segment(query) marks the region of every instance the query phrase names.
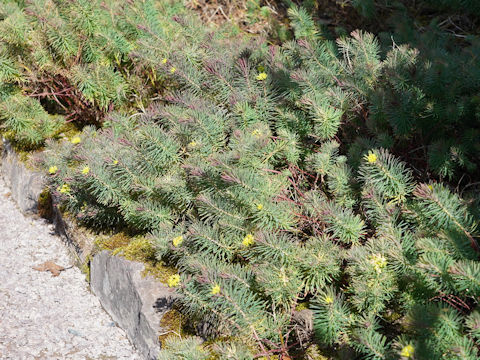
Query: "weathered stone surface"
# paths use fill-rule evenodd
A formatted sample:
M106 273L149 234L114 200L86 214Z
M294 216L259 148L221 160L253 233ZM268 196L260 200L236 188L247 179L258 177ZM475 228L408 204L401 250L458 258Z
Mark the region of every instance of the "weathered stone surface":
M86 263L89 256L93 253L95 246L95 236L91 232L84 228L79 226L73 219L60 212L57 207L54 207L52 220L55 226L56 233L60 236L71 252L77 266L81 266Z
M23 213L37 213L38 205L38 199L44 187L44 177L39 173L29 169L18 159L18 156L12 148L9 142L3 139L3 148L1 172L6 184L10 189L12 198L13 198Z
M156 359L160 348L158 337L162 332L160 324L162 317L171 307L177 295L152 277L145 277L141 274L145 266L140 263L126 260L120 257L113 256L107 251L102 251L94 257L91 263L91 288L107 311L118 324L126 330L128 336L142 354L148 359Z

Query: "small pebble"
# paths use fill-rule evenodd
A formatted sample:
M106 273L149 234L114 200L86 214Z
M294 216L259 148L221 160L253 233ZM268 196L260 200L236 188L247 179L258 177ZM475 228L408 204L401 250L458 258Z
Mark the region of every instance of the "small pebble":
M68 332L73 335L78 336L84 337L83 336L80 332L79 332L73 329L68 329Z

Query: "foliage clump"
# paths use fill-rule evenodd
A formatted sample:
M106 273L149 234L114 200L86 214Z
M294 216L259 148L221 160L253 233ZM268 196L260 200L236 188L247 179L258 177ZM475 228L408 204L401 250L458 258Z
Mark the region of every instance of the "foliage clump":
M0 119L7 136L22 148L33 149L42 146L46 139L58 136L66 122L74 122L80 125L89 124L100 125L109 110L122 107L133 101L137 101L140 107L147 92L142 90L142 79L136 76L131 59L134 49L134 44L143 13L124 13L122 2L116 1L82 0L68 1L39 0L28 2L8 0L0 3ZM164 5L166 15L171 11L169 0ZM146 11L152 2L142 3Z

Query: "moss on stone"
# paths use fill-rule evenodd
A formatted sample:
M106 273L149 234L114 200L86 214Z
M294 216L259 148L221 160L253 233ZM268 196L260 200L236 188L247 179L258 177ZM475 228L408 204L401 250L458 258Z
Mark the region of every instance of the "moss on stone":
M184 337L190 334L185 331L186 322L184 316L180 312L175 309L171 309L164 314L160 322L161 327L164 331L158 338L161 344L162 349L164 346L164 341L168 338L173 336L176 337Z
M33 168L30 164L30 160L34 154L42 152L44 150L44 146L30 147L26 146L19 142L15 140L15 131L2 131L0 134L4 139L8 141L12 148L15 152L20 162L24 163L28 168L33 169Z
M30 158L31 154L30 152L22 150L18 150L18 148L16 151L18 155L19 160L23 163L27 163Z
M114 251L117 249L127 246L131 239L132 238L122 232L111 235L99 235L95 241L95 245L96 244L100 250L107 250Z
M124 257L129 260L142 262L149 263L155 261L155 250L150 240L145 237L141 236L132 238L124 247L119 247L113 251L113 254L120 254Z
M38 215L43 218L48 219L52 219L54 215L54 211L53 207L52 198L49 188L45 188L40 194L38 200Z
M155 263L146 263L145 268L142 275L147 276L152 276L163 284L167 284L169 276L179 273L176 271L178 270L173 267L168 266L161 262L157 262Z
M167 266L162 262L157 260L155 253L155 249L150 239L144 236L140 236L132 237L123 232L122 232L109 236L103 235L97 236L96 245L99 250L110 250L114 255L118 255L132 261L137 261L143 263L145 267L142 273L143 276L151 276L164 284L166 284L169 277L178 272L175 268Z
M91 271L90 264L92 257L92 256L90 253L86 258L84 262L81 264L80 269L85 275L87 282L90 283L91 277Z
M106 237L100 237L96 242L100 249L112 251L113 255L120 255L128 260L142 262L146 264L156 262L155 255L155 250L150 240L143 236L131 237L125 233L122 232Z
M66 122L61 126L59 130L55 136L55 138L71 138L81 133L81 130L78 125L73 122Z
M142 262L145 267L141 276L151 276L165 285L169 277L178 272L175 268L167 266L162 262L157 260L155 254L155 249L151 240L144 236L131 236L124 232L121 232L111 235L102 234L97 236L95 243L97 251L106 250L111 251L113 255L121 256L128 260ZM191 335L187 329L185 317L176 309L169 309L163 316L160 322L161 327L165 331L159 335L159 340L163 347L166 339L172 336L183 336ZM88 272L84 272L89 280L89 265L90 257L85 263L85 268Z

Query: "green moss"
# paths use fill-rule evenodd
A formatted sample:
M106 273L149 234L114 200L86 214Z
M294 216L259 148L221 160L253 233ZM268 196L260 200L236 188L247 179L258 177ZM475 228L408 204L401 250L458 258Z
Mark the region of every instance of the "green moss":
M309 309L310 304L308 303L310 302L302 302L298 303L295 309L297 311L301 311L307 309Z
M85 275L87 282L90 283L91 275L90 268L90 264L92 257L92 256L90 253L86 258L84 262L81 264L80 269Z
M9 142L13 149L17 154L20 161L26 164L34 153L40 152L44 150L44 146L40 145L36 146L24 144L16 140L15 134L17 134L12 130L0 131L0 135Z
M161 262L158 262L154 264L153 263L149 263L145 264L145 268L143 272L144 277L149 275L152 276L159 281L164 284L167 284L168 279L170 276L178 273L177 269L173 267L167 266Z
M155 256L155 250L150 240L142 236L133 238L123 247L119 247L112 252L115 254L120 254L124 257L129 260L142 262L147 263L154 261L156 261Z
M314 360L327 360L332 358L330 357L328 357L322 354L320 349L318 345L314 344L309 346L305 353L305 359Z
M31 153L27 151L18 149L16 149L16 151L18 155L19 160L24 163L27 163L31 156Z
M123 248L123 247L127 246L131 239L132 238L122 232L110 236L106 235L102 235L98 236L95 242L98 247L102 250L108 250L113 251L119 248Z
M50 191L47 187L40 194L38 200L38 213L40 217L47 219L52 219L54 214L52 199Z
M143 236L131 237L124 233L121 232L108 237L98 239L96 243L103 250L108 250L112 251L114 255L120 255L131 261L137 261L147 263L156 262L155 255L155 250L150 240Z
M156 279L164 284L166 284L169 277L178 272L175 268L167 266L162 262L157 260L155 254L155 249L150 239L143 236L132 237L123 232L121 232L110 236L106 235L99 235L95 242L98 249L112 251L112 254L122 256L128 260L141 262L146 266L142 274L144 276L152 276Z
M59 130L54 137L55 138L65 138L69 139L81 133L81 130L78 125L72 122L67 122L62 125Z
M15 133L11 130L5 129L1 129L0 131L0 135L5 139L11 142L13 141Z
M392 322L392 323L397 321L401 319L404 316L400 313L395 311L387 311L383 316L385 321Z
M186 320L184 316L180 312L175 309L171 309L164 314L160 322L161 328L164 330L163 333L159 335L159 340L163 348L164 345L164 341L168 338L173 336L178 337L184 337L189 335L185 330Z
M15 136L15 132L12 130L3 130L5 131L0 131L0 135L8 141L17 155L20 162L24 163L27 168L31 170L38 170L31 164L31 160L35 154L40 153L45 150L44 144L39 144L38 146L28 145L18 141ZM64 123L55 134L52 138L57 139L65 138L69 139L72 137L81 133L81 129L77 125L73 123Z

